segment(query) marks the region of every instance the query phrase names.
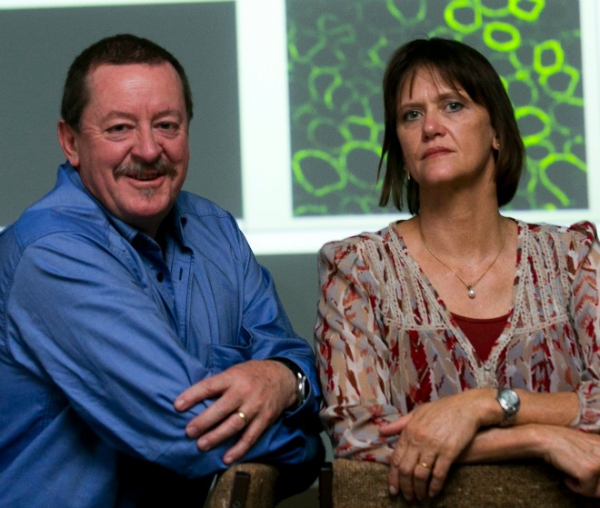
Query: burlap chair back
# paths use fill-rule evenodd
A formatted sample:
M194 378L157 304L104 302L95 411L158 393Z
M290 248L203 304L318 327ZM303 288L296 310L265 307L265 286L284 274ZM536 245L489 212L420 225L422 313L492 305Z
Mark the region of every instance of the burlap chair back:
M564 484L562 474L544 463L536 462L527 462L504 464L474 465L458 465L453 468L442 493L432 501L425 503L408 503L400 496L391 497L388 492L388 467L382 464L342 459L334 459L332 466L329 488L326 484L320 486L321 508L404 508L413 507L446 508L577 508L600 507L600 502L574 494ZM328 483L326 472L321 478L321 482Z
M278 475L278 471L275 467L263 464L252 463L234 465L228 469L220 476L215 485L206 504L206 508L272 508L274 504L274 491Z

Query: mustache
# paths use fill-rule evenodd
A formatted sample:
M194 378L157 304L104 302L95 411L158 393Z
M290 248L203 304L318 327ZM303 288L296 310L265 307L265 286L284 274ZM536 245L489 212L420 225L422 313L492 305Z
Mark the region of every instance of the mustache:
M120 164L114 171L115 180L116 179L122 176L130 177L140 179L148 178L149 174L154 178L161 176L175 177L177 172L175 164L171 163L160 158L155 161L151 162L136 161Z

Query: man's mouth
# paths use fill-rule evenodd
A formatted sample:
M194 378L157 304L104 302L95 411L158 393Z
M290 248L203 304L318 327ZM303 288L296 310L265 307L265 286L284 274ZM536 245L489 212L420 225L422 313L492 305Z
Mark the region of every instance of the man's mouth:
M159 159L151 163L139 162L133 162L121 164L114 172L115 180L122 176L132 178L141 181L151 181L163 176L167 176L174 177L176 174L176 169L175 165L162 159Z
M133 175L126 175L137 180L144 181L148 181L153 180L162 176L163 176L163 173L155 172L143 172L145 173L140 173Z

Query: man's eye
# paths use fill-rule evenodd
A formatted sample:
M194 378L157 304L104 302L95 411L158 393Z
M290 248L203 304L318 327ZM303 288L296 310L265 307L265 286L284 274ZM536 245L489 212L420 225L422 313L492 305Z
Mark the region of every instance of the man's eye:
M123 124L119 124L111 126L107 129L108 132L113 133L117 133L125 131L127 128L127 126Z
M177 130L178 126L178 125L172 122L160 122L158 125L159 128L163 130Z

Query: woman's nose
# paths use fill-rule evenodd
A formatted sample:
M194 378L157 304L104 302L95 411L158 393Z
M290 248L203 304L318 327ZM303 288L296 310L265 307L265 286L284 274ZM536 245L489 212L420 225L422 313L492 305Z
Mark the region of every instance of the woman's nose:
M423 125L423 133L425 137L429 138L434 137L437 135L441 135L445 130L445 128L439 117L439 115L433 112L429 112L425 114Z

